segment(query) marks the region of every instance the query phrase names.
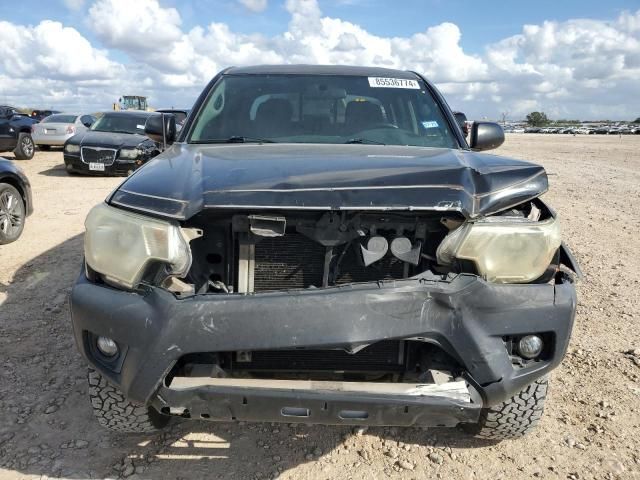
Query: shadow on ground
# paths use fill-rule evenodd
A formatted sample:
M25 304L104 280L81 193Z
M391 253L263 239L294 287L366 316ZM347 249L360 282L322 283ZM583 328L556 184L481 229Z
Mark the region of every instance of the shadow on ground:
M0 411L0 471L11 474L70 478L113 477L135 475L144 478L256 478L273 477L305 463L318 462L311 468L321 476L322 466L345 462L344 455L348 456L349 465L358 462L379 470L393 467L399 450L423 448L426 456L430 446L449 449L484 447L491 443L471 438L456 430L409 428L370 428L366 433L366 442L355 442L354 435L363 434L346 425L339 427L284 424L180 422L155 435L122 435L103 430L93 417L87 396L86 365L75 349L68 312L68 295L82 262L82 236L78 235L25 263L15 274L11 284L0 286L0 353Z

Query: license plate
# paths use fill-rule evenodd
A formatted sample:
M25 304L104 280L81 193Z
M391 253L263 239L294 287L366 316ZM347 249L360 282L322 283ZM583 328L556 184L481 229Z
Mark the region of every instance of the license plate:
M91 162L90 164L89 162L89 170L98 171L105 171L105 165L102 163L95 163Z

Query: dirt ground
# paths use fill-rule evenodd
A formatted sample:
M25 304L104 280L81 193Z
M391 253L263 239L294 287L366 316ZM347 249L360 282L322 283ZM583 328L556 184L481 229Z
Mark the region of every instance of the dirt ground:
M377 428L355 430L346 427L292 426L285 424L180 423L160 435L128 436L104 431L93 418L87 397L86 368L72 340L67 297L81 264L83 221L90 207L103 199L122 179L71 177L64 172L61 152L38 152L34 160L19 162L32 182L36 209L19 241L0 248L0 480L23 478L129 478L338 479L425 478L484 479L544 478L551 479L640 479L640 227L640 136L511 135L496 153L539 162L548 169L551 187L545 197L560 213L565 237L587 276L579 286L578 313L569 352L562 366L553 373L545 417L536 431L522 440L493 443L469 438L456 430Z

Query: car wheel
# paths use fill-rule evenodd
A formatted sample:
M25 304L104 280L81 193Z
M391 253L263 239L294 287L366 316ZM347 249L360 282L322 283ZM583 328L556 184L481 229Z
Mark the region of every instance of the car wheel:
M19 191L11 185L0 182L0 244L7 244L17 240L23 231L26 213L24 201Z
M89 395L94 414L102 426L113 431L128 433L148 433L155 432L165 427L169 422L171 417L160 414L153 408L135 404L127 400L122 392L116 387L112 385L96 370L88 368Z
M518 438L530 432L537 424L542 416L548 387L548 380L546 376L530 384L508 400L492 407L482 409L478 423L466 426L467 431L480 438L500 440Z
M38 148L42 151L49 151L51 150L51 146L49 145L38 145Z
M19 160L29 160L33 158L35 151L35 146L32 139L31 135L27 133L20 133L18 138L18 142L16 147L14 151L15 158Z

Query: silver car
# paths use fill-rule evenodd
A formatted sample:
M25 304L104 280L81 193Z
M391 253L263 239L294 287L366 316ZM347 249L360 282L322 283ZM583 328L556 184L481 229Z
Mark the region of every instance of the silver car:
M83 115L67 113L60 113L51 115L45 118L40 123L32 125L32 137L35 144L42 150L48 150L52 146L63 146L68 139L77 134L85 132L92 125L96 118L91 115Z

